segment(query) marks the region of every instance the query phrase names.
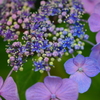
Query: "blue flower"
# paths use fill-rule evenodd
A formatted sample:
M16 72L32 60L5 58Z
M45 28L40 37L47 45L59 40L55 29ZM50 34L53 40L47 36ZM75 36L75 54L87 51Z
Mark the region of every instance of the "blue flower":
M45 41L43 41L42 49L45 49L50 47L51 46L46 39Z
M40 44L37 40L36 42L32 44L32 52L36 52L34 51L38 52L39 52L39 51L41 48L41 42Z
M63 47L67 47L69 50L71 47L72 42L73 44L73 38L67 37L69 38L67 38L61 42L63 42Z
M43 61L35 61L33 62L35 67L35 71L41 70L45 70L45 65Z
M78 55L74 58L72 58L65 62L64 66L66 71L66 73L70 74L71 75L70 78L71 79L77 82L78 84L78 89L80 93L82 93L86 92L89 88L91 84L91 78L89 77L94 77L95 76L100 72L98 66L98 64L96 60L91 58L92 57L85 57L82 55Z
M53 16L59 14L60 10L56 8L53 8L51 16L52 15Z

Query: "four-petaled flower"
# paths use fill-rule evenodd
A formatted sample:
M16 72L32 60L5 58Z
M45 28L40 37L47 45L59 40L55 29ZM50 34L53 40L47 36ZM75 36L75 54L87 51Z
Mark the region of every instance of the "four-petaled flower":
M67 73L70 74L71 74L70 79L71 79L77 82L78 84L78 89L80 93L82 93L86 92L89 88L91 84L91 78L89 77L94 77L95 76L100 72L98 66L98 64L96 60L91 58L92 57L85 57L81 55L78 55L74 58L72 58L65 62L64 66Z
M26 100L77 100L78 96L78 88L77 83L70 79L61 79L60 77L52 76L48 76L44 79L44 83L39 82L32 86L28 89L27 88L26 95Z

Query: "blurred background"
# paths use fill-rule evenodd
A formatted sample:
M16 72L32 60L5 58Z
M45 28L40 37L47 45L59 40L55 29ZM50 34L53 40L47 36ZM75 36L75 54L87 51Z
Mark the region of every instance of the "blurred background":
M43 72L45 73L36 72L32 71L32 63L31 59L28 59L28 62L24 64L23 68L25 69L23 71L13 72L11 76L13 77L18 87L19 94L20 98L20 100L25 100L25 93L26 89L33 85L34 84L39 81L39 82L43 82L44 77L47 76L47 73ZM90 89L86 92L82 94L79 94L79 96L78 100L100 100L100 74L98 74L98 75L92 78L92 83ZM12 67L8 66L7 62L8 56L6 53L5 47L6 49L7 42L4 41L2 37L0 37L0 76L1 76L5 79L9 72L10 72L11 68ZM62 61L60 62L55 61L55 68L52 68L50 72L52 74L50 75L58 76L62 78L67 78L69 77L68 73L67 75L64 69L64 65L65 61L66 61L73 56L69 55L67 56L63 56ZM89 40L95 44L96 44L95 39L95 37L96 33L91 32L89 29L88 24L86 24L85 27L86 30L87 28L87 32L86 33L90 36L89 39ZM89 56L89 55L91 51L92 46L91 45L86 43L85 48L83 51L83 55L85 56ZM37 0L35 4L35 10L34 10L35 12L38 8L40 4L40 1L42 0ZM85 18L83 19L88 19L89 15L87 15L87 14L83 16Z

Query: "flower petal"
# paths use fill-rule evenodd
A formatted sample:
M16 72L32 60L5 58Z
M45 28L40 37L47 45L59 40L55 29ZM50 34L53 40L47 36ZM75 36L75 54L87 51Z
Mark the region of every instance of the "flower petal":
M18 94L17 87L12 77L8 77L5 81L3 86L2 87L0 91L1 92L1 96L5 98L7 100L19 100L19 98Z
M78 54L74 59L73 61L76 66L80 67L84 64L85 60L85 57L82 55Z
M100 55L100 51L97 49L93 49L90 54L90 57L96 59L97 60L98 59Z
M100 68L100 43L99 43L93 47L91 53L90 52L90 57L96 59L99 65L99 70Z
M100 68L100 55L97 60L97 61L99 65L99 70Z
M37 83L29 88L27 89L26 94L26 100L49 100L51 95L51 94L44 84L40 82Z
M99 3L95 5L94 9L94 13L98 14L99 16L100 14L100 3ZM100 1L99 0L99 2L100 2Z
M56 94L55 93L59 88L62 84L62 79L60 77L52 76L47 76L44 80L44 82L45 86L49 89L52 94Z
M70 76L70 80L71 79L75 81L78 83L78 89L79 93L83 93L87 91L89 88L91 84L91 79L82 72L76 72L76 73Z
M0 5L4 3L4 0L0 0Z
M89 17L88 21L90 29L92 32L98 32L100 29L100 22L99 24L100 20L100 16L98 14L94 13Z
M99 50L100 48L100 43L96 44L92 49L92 50L96 49Z
M1 76L0 79L0 90L2 86L3 84L3 80Z
M96 42L99 43L100 43L100 30L96 35Z
M99 67L98 63L95 59L88 57L86 57L86 60L83 66L82 67L84 71L84 72L87 76L92 77L96 76L100 71L99 72Z
M78 87L77 83L70 79L63 79L63 83L61 87L60 87L56 93L58 99L59 98L61 100L77 100L78 96Z
M1 96L0 99L1 100L2 100Z
M84 7L86 12L90 14L92 14L94 9L94 6L99 2L100 2L99 0L81 0L83 4L83 8Z
M78 68L73 62L73 58L72 58L68 60L67 60L64 65L64 67L66 71L66 73L71 74L75 73L78 69Z

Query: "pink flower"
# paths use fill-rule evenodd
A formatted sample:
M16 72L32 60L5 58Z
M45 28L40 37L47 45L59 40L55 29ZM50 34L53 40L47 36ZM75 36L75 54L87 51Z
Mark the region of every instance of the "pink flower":
M18 91L17 92L17 87L12 77L8 77L5 81L4 83L2 77L0 77L0 96L1 96L7 100L19 100ZM2 100L1 97L0 100Z
M28 89L27 88L26 95L26 100L77 100L78 96L78 87L76 83L70 79L61 79L60 77L52 76L48 76L44 79L44 83L39 82L32 86Z

